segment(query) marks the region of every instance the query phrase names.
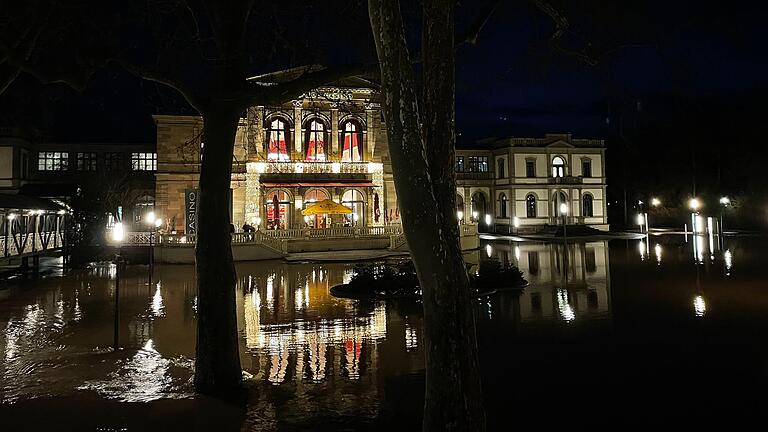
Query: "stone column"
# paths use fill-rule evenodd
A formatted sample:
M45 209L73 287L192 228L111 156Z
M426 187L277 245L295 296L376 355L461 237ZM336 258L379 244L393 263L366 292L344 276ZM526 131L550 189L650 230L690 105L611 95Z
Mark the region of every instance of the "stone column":
M255 219L261 216L261 206L260 175L255 168L255 163L249 163L245 166L247 170L246 174L245 195L245 221L251 224L255 224ZM265 221L262 220L262 228Z
M375 148L375 134L374 113L372 105L367 103L365 106L366 108L366 133L367 131L366 138L365 146L366 160L372 162Z
M331 151L330 160L339 160L341 157L341 152L342 152L340 139L339 136L339 112L338 108L333 107L335 108L331 108L331 120L330 147Z
M293 102L294 110L294 131L293 140L294 144L293 146L294 150L293 151L297 153L301 153L302 149L302 101L298 100Z

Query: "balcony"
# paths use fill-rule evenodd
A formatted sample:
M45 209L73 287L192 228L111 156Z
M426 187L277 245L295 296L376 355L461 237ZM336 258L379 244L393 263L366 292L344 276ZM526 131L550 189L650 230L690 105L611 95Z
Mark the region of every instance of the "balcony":
M293 160L293 161L248 162L246 170L249 172L261 174L368 174L379 173L383 171L383 167L382 163L368 162L322 162Z
M579 184L583 183L582 177L570 176L563 177L548 177L548 184Z
M488 171L486 172L456 172L456 176L457 180L490 180L494 179L494 172Z

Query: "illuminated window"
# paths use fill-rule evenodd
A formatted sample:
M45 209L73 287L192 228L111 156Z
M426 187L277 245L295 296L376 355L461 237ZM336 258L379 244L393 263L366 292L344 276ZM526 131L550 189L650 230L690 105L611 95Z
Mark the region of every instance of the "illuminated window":
M537 217L537 213L536 198L533 194L528 194L526 197L526 216L529 218L533 218Z
M360 125L355 120L349 120L342 125L342 161L347 162L357 162L363 160L362 129Z
M63 171L68 169L68 152L38 152L38 171Z
M464 157L462 156L456 156L456 172L464 172Z
M484 156L468 156L467 161L467 172L489 172L488 161L488 157Z
M309 123L305 133L305 141L304 145L305 159L309 161L326 161L326 143L327 129L324 123L317 119L313 119Z
M559 178L565 177L564 176L565 161L561 156L556 156L552 161L552 177Z
M93 152L78 152L76 156L77 168L78 171L96 171L97 165L97 153Z
M281 119L277 118L271 121L268 131L268 160L277 161L289 161L290 157L288 150L290 144L287 123Z
M135 171L157 171L157 153L131 153L131 169Z

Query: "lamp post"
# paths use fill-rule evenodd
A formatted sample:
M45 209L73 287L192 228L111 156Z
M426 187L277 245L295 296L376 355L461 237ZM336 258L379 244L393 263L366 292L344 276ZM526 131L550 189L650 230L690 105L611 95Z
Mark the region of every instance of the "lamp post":
M567 219L566 221L568 210L568 205L565 203L561 203L559 207L559 211L563 218L563 234L564 242L567 242L567 234L566 230L567 224Z
M114 333L113 338L114 350L117 351L119 343L119 303L120 281L120 271L122 263L121 250L124 237L124 230L121 222L116 222L112 230L112 241L116 243L118 247L118 251L115 257L115 264L116 268L115 279L115 292L114 315Z
M148 268L149 272L149 280L148 284L151 285L152 279L154 256L154 238L157 231L162 223L162 218L156 218L154 211L150 211L145 217L144 221L150 227L149 236Z
M721 205L719 229L720 236L721 247L724 246L724 237L725 233L724 228L724 217L727 207L731 204L731 200L726 196L720 198L719 202Z
M459 224L463 223L463 219L464 215L463 211L459 210L458 212L457 210L457 217Z
M565 282L565 286L567 287L568 260L567 232L567 221L568 205L565 203L560 203L559 207L559 211L563 218L563 237L564 243L563 266L564 270Z

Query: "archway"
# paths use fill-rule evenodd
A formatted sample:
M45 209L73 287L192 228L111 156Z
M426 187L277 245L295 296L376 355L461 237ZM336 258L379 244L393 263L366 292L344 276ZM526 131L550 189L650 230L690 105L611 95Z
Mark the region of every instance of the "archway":
M267 229L285 229L289 228L289 219L290 199L287 193L281 190L276 190L268 194L266 202Z
M473 220L478 221L483 221L487 212L487 201L485 195L481 192L475 192L471 198L471 208L472 212L471 216Z
M365 225L365 214L366 216L365 207L365 195L355 189L351 189L344 192L342 196L341 204L351 209L352 213L348 215L345 215L345 226L350 226Z

